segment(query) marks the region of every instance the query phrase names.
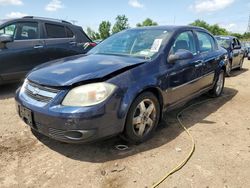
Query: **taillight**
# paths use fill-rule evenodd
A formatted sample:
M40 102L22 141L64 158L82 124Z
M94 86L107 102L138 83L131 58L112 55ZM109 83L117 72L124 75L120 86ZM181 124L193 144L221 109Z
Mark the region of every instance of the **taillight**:
M92 42L90 42L89 45L93 47L97 45L96 43Z

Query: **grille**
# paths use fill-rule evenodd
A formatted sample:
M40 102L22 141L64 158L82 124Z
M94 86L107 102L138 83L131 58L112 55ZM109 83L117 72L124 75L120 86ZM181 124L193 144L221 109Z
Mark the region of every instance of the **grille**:
M47 87L32 83L28 81L27 82L25 86L25 90L24 91L27 96L36 101L44 103L48 103L56 96L59 91L59 90L52 88Z

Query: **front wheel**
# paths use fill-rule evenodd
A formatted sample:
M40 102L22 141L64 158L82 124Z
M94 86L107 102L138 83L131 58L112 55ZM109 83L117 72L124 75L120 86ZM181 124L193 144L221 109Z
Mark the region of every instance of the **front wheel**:
M226 76L229 77L231 76L232 66L232 61L231 60L227 63L226 70Z
M209 91L209 94L213 97L219 97L222 93L224 88L225 78L225 74L224 70L221 70L219 75L214 86L212 90Z
M244 62L244 58L242 58L240 62L238 70L242 70L243 62Z
M158 100L153 93L149 92L145 92L138 96L132 104L130 108L127 116L124 134L125 139L131 143L133 143L137 144L143 142L151 137L154 131L158 124L160 116L160 105Z

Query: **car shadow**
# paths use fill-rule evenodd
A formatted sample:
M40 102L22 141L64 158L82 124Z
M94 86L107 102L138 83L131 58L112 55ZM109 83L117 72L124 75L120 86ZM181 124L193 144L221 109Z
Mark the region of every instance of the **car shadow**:
M12 98L15 96L15 92L17 89L21 84L22 83L16 83L12 84L8 84L0 86L0 100Z
M229 101L236 95L238 91L234 89L230 88L225 88L222 96L218 98L214 98L212 99L206 95L203 95L189 102L185 105L180 108L173 111L169 112L167 116L167 120L161 123L155 133L152 139L151 139L146 142L139 145L132 145L125 142L118 137L108 139L94 143L86 144L72 144L62 143L41 135L34 132L34 134L44 145L53 150L67 157L75 160L92 162L97 163L105 162L125 158L129 156L159 147L166 144L177 137L184 131L178 124L176 118L177 113L185 108L190 105L204 101L208 101L202 105L198 105L193 107L196 113L194 118L187 115L189 111L184 112L182 117L192 119L187 124L187 129L199 123L205 123L212 124L217 122L212 122L205 120L207 116L217 111L221 107ZM125 144L129 148L123 151L119 150L114 147L120 144Z
M231 73L230 77L235 77L248 71L250 69L244 68L240 69L242 70L236 70L236 69L231 71Z

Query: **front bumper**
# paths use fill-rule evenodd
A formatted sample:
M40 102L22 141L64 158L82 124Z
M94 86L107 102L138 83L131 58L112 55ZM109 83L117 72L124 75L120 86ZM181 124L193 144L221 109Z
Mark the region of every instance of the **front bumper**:
M106 101L104 103L90 107L70 107L62 106L59 102L61 97L66 95L62 93L44 107L40 107L30 103L20 92L20 88L16 94L16 105L18 113L25 123L29 125L32 129L42 134L59 141L70 143L80 143L91 142L103 138L118 134L123 131L123 127L125 120L118 117L118 111L120 104L120 99L115 94ZM28 109L31 113L32 123L27 121L27 118L24 118L20 113L20 108Z

